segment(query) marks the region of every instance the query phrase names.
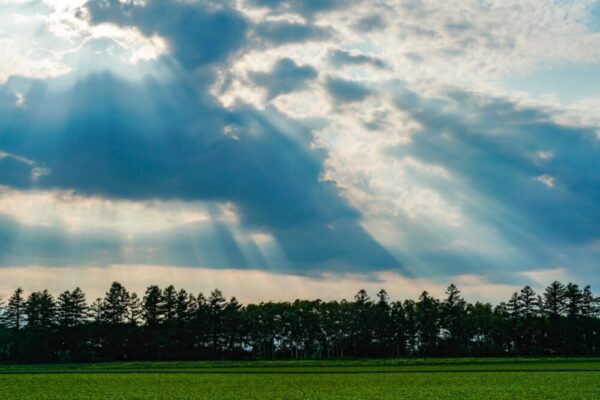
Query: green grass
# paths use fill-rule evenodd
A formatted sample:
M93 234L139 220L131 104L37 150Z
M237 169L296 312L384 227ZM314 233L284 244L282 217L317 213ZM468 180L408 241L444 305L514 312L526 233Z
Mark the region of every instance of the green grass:
M313 399L442 399L600 399L600 359L527 359L423 359L266 362L116 363L105 364L34 366L0 366L0 399L44 400L65 399L120 399L124 400L143 399Z

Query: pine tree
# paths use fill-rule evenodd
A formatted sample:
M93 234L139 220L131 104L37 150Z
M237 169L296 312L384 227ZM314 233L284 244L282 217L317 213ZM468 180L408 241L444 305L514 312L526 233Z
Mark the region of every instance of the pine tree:
M565 313L566 307L565 300L566 294L566 290L564 285L558 281L554 281L546 288L543 296L544 300L543 304L544 310L549 317L553 318L557 318Z
M529 286L525 286L520 292L518 298L520 309L521 316L526 319L530 319L535 317L539 315L539 302L537 297L533 289Z
M521 304L519 300L519 294L516 292L514 292L507 303L506 304L506 309L508 313L513 320L517 320L520 318L521 314Z
M598 309L597 299L594 296L589 285L584 288L582 296L581 307L581 312L584 317L589 318L594 318L597 314L599 310Z
M223 314L227 302L222 293L219 289L214 289L208 299L209 315L209 319L210 333L213 351L215 354L221 350L221 344L223 332Z
M54 325L56 317L56 304L52 295L46 290L42 292L32 292L25 304L25 313L27 317L28 325L32 327L38 327L47 328Z
M548 333L547 334L547 346L550 353L555 354L561 351L563 346L562 319L566 309L566 305L565 301L566 297L566 289L564 285L557 281L553 281L545 290L543 300L543 306L544 312L547 318Z
M192 317L194 313L196 300L193 294L189 294L185 289L181 289L177 294L176 300L175 313L175 317L178 322L185 322L189 321Z
M103 321L110 324L117 325L126 323L129 312L130 296L126 289L118 282L114 282L109 290L106 294L102 304L102 310L101 315Z
M455 353L459 351L460 343L465 340L466 332L466 302L460 295L460 290L453 284L451 284L446 291L447 296L441 305L441 324L447 335L447 339L450 353Z
M102 322L103 314L103 299L101 298L96 298L96 300L91 304L90 309L90 316L94 322L98 323Z
M581 290L578 285L573 283L570 283L566 285L565 296L567 315L570 318L574 318L581 315L581 309L583 297Z
M89 315L89 308L87 304L86 297L83 291L77 286L71 293L71 300L72 320L75 325L81 325L85 323L88 319Z
M3 299L0 298L0 329L4 327L4 323L5 323L4 319L5 309L5 304L3 300Z
M242 305L237 301L236 297L232 297L223 309L223 327L225 339L224 344L228 350L233 350L236 343L239 343L241 338L238 332L240 332Z
M377 295L378 300L373 308L374 336L374 350L379 354L386 354L393 345L394 328L391 313L391 308L389 302L389 296L385 290L381 289Z
M164 288L162 296L163 297L162 306L162 314L166 322L173 322L176 316L177 300L177 291L173 285L169 285L165 290Z
M4 317L5 325L9 328L15 329L19 329L23 327L25 323L25 315L26 301L23 295L24 292L22 288L18 287L9 299L5 310Z
M144 296L142 302L142 309L143 317L147 326L157 326L162 319L162 306L163 298L161 289L157 285L152 285L147 288Z
M420 349L425 354L433 354L436 348L440 330L439 327L439 301L429 295L428 291L424 291L420 296L416 304L416 316Z
M129 298L128 308L128 313L126 319L129 324L133 325L137 325L141 324L143 312L140 298L138 296L136 293L132 293Z
M406 350L407 332L408 333L406 316L404 307L402 301L397 301L392 304L391 309L391 317L393 329L393 336L395 352L394 355L397 357L403 356L405 354Z

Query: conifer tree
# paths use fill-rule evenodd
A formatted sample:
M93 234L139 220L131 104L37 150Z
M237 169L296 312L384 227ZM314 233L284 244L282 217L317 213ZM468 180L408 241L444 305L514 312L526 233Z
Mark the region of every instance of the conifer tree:
M5 324L8 328L17 329L17 330L23 327L25 323L26 314L25 316L26 301L24 297L24 293L23 289L19 287L15 291L8 301L4 314L4 320Z

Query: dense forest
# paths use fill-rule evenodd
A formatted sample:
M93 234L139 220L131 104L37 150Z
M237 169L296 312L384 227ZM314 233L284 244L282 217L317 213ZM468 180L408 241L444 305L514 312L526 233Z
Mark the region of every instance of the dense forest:
M89 304L80 288L62 293L56 298L47 291L35 292L26 296L20 287L7 301L0 303L0 360L14 362L69 362L123 360L250 359L428 356L577 355L600 355L600 299L595 297L589 287L581 288L575 284L551 283L540 296L529 285L513 295L508 301L494 306L488 303L467 303L453 284L449 286L443 299L439 300L424 291L417 300L391 301L383 289L372 299L363 289L350 301L301 300L242 305L233 297L228 301L218 289L206 297L202 294L194 295L183 289L148 287L143 297L130 293L116 281L105 295Z

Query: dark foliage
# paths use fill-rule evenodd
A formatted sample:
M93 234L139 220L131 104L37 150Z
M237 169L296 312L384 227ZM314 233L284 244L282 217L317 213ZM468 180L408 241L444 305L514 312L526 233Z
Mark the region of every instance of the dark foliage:
M385 290L381 290L374 299L361 289L351 301L297 300L293 302L269 302L244 306L233 297L228 300L216 289L206 297L202 294L194 295L171 286L164 289L150 285L141 298L115 281L105 296L88 305L84 293L78 288L60 294L56 299L47 291L35 292L26 297L20 287L5 303L0 301L0 360L26 362L70 362L116 360L255 359L421 356L581 355L600 355L600 300L594 296L589 287L553 282L540 297L528 285L506 302L493 307L490 303L467 303L455 285L449 285L444 299L439 300L424 291L418 299L391 302Z

